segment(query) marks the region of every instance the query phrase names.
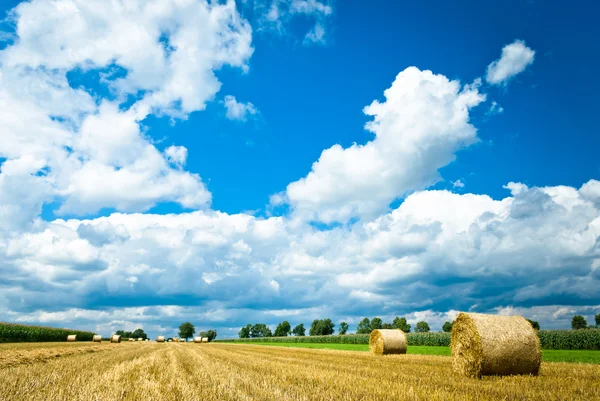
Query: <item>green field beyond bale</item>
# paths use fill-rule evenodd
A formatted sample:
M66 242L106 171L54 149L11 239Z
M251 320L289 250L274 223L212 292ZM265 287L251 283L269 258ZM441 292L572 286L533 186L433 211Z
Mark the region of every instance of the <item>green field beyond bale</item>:
M587 363L600 364L600 351L588 350L542 350L542 361L547 362ZM325 343L294 343L272 342L252 342L251 345L272 346L298 348L339 350L350 351L369 352L369 344L347 344ZM451 356L451 352L449 347L432 346L409 346L406 354L423 355Z

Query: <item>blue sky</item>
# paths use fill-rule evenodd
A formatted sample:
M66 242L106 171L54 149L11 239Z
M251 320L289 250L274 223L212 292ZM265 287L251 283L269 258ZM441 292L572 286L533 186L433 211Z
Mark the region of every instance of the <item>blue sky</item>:
M0 289L1 320L86 328L107 334L117 329L143 327L153 335L170 334L184 319L231 337L246 322L274 324L286 318L294 324L322 317L356 324L363 316L407 316L412 323L425 318L435 330L461 310L520 314L539 320L544 327L568 327L572 314L600 314L600 299L595 290L600 279L600 140L595 119L600 30L592 19L594 3L512 1L500 9L472 2L408 4L379 1L255 0L232 2L125 1L116 3L38 0L26 3L4 2L0 50Z

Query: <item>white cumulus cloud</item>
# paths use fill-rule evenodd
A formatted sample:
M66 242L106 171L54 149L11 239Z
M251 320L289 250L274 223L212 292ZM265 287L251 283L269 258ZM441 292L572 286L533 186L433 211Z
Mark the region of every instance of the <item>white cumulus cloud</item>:
M522 72L534 61L535 51L526 46L525 42L517 39L516 41L505 46L502 50L501 58L491 63L487 68L486 80L488 83L496 85L505 84L513 77Z

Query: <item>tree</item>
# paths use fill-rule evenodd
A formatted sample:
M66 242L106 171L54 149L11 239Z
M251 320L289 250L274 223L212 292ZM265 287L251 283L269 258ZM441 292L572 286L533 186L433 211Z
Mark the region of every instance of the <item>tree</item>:
M423 321L421 321L417 323L415 328L415 332L419 333L423 333L431 331L430 330L430 328L427 322Z
M587 323L584 317L580 315L577 315L572 318L572 329L574 330L587 328Z
M370 332L372 332L374 330L382 329L383 322L381 318L376 317L372 319L370 323Z
M275 337L282 337L287 336L292 333L291 332L291 327L289 322L287 321L282 321L276 328L274 334Z
M200 337L204 338L208 338L209 343L210 342L214 340L216 338L217 334L216 330L209 330L205 331L202 331L199 333Z
M340 324L340 326L338 332L341 335L345 335L347 332L349 328L349 324L344 321L343 320Z
M408 333L409 333L411 329L411 325L407 323L406 318L402 317L402 318L397 317L393 320L392 324L393 328L402 330L403 332Z
M370 321L369 319L365 317L364 319L360 321L357 327L356 335L357 334L369 334L371 331L371 326Z
M267 324L256 324L251 327L250 337L255 338L272 337L272 333L268 326L265 325Z
M117 335L122 335L120 336L124 339L133 338L132 333L130 332L125 331L121 330L118 330L114 333Z
M382 329L392 329L394 328L392 324L390 323L385 323L382 325Z
M194 335L195 331L195 328L193 324L189 322L184 322L186 323L182 323L179 327L179 335L180 337L185 339L186 340Z
M147 334L141 328L137 328L132 334L131 332L131 337L136 338L143 338L145 341L148 337Z
M239 332L239 338L250 338L250 337L252 326L251 324L247 324L247 325L241 328Z
M452 331L453 323L448 321L446 321L442 327L442 330L445 332L450 332Z
M309 336L326 335L330 335L334 333L334 328L335 324L331 321L332 320L328 318L319 320L318 319L314 320L309 331Z
M305 336L305 331L306 331L304 326L301 322L301 324L299 324L293 329L292 333L296 336Z
M531 319L526 319L532 326L535 330L540 330L540 326L538 322L537 321L529 320Z
M600 328L600 314L596 314L598 315L595 315L595 319L596 327L599 328Z

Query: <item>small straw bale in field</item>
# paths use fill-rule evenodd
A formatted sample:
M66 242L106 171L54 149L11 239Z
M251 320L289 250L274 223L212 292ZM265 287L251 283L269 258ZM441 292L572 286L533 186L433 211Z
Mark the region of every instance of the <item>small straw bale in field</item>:
M178 337L173 337L172 340L173 338L173 342L178 342Z
M174 340L170 339L169 338L168 342L172 342Z
M540 341L535 331L529 322L521 316L504 316L473 313L460 313L453 324L451 339L451 346L454 370L464 376L478 378L485 375L506 375L525 374L538 375L541 361L541 354Z
M76 340L76 335L68 335L67 338L67 342L75 342Z
M101 342L102 340L102 339L101 335L94 335L92 341L95 342Z
M129 342L133 342L136 341L132 338L129 338L128 340Z
M202 342L202 338L200 337L194 337L193 342L196 343L200 343Z
M201 340L202 343L208 343L209 341L209 339L207 337L203 337Z
M165 337L163 336L158 336L156 341L159 343L164 343L165 341Z
M142 341L145 339L141 338L138 338L137 341Z
M110 341L112 343L120 343L121 341L121 336L119 335L112 335Z
M377 355L400 354L406 354L407 350L407 341L405 333L399 329L380 329L371 331L369 346L371 352Z
M178 340L180 341L178 342L185 342L186 340L182 338Z

